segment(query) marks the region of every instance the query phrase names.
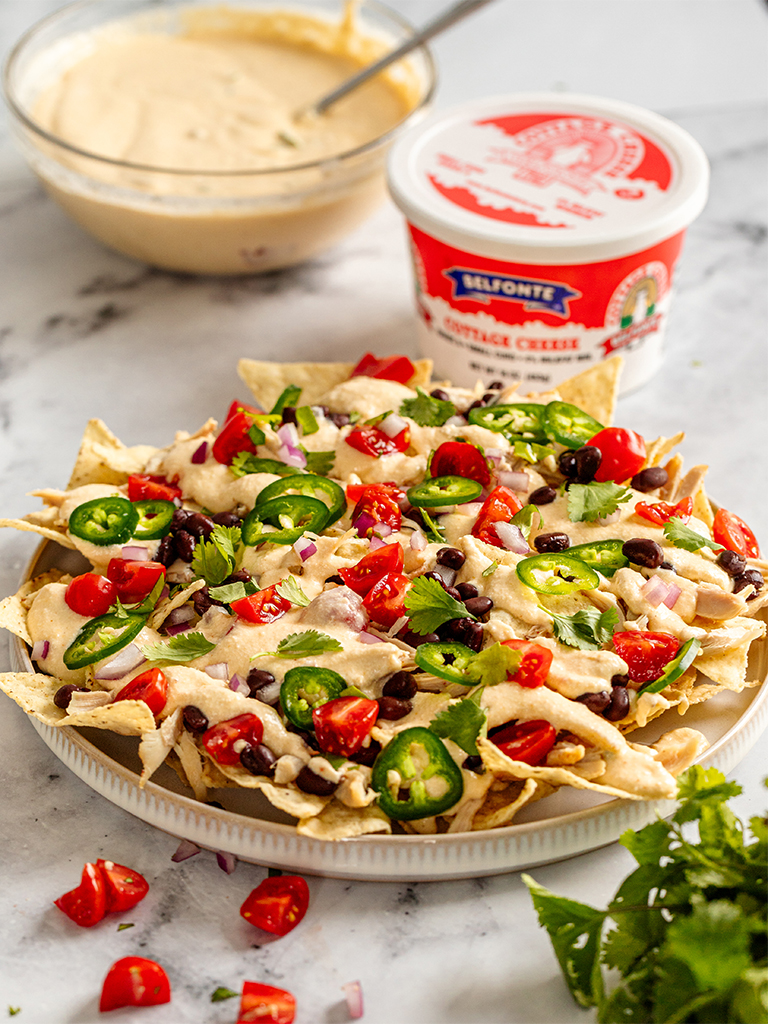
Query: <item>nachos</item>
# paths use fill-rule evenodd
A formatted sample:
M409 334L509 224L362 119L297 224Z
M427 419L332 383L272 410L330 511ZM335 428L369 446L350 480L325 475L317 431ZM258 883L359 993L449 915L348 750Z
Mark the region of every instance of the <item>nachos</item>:
M632 430L612 425L621 361L612 359L543 394L521 395L498 381L466 390L430 380L430 363L367 355L357 364L279 364L242 360L238 371L255 396L253 404L233 401L221 427L210 419L195 434L179 433L167 448L125 447L99 420L89 423L67 490L41 489L42 511L0 524L34 532L82 555L84 571L73 577L54 570L29 582L0 604L0 623L27 643L37 672L4 674L0 686L30 714L51 725L91 726L138 737L143 783L167 760L201 801L223 785L258 790L306 835L330 839L397 830L424 833L495 828L509 824L522 807L565 786L631 799L672 798L676 775L700 755L707 741L693 728L674 728L651 746L632 742L631 732L661 715L750 685L747 653L766 628L757 613L766 603L765 566L750 528L732 512L712 509L704 489L705 466L684 471L675 447L683 435L648 441Z

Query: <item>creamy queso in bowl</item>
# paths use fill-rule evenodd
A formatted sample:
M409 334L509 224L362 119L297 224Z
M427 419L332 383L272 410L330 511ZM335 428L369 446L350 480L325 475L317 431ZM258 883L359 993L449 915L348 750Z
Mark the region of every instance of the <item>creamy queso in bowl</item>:
M35 26L12 51L5 72L6 95L24 153L49 192L79 224L110 247L159 267L192 273L245 274L294 265L331 246L360 224L386 195L382 167L389 144L427 108L434 87L434 67L426 49L381 74L317 117L302 112L312 103L411 34L408 24L376 2L313 2L288 10L257 1L215 7L208 3L164 4L130 2L73 4Z

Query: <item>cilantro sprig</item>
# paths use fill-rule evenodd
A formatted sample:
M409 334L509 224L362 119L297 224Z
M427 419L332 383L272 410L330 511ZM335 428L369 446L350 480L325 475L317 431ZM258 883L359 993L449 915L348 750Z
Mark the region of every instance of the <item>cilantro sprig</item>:
M543 608L553 619L553 630L555 638L563 644L583 650L597 650L610 641L615 627L620 620L616 608L611 607L601 612L598 608L582 608L572 615L560 615Z
M239 553L241 549L241 532L239 527L226 527L217 524L208 538L201 541L196 545L191 567L196 576L203 579L210 586L219 586L237 567Z
M189 632L172 637L167 641L143 646L139 649L148 661L162 661L176 663L181 663L191 661L208 653L213 650L216 644L210 641L200 632Z
M417 386L417 397L412 399L404 399L399 408L399 415L408 417L420 426L431 427L440 427L452 416L456 413L456 407L452 402L435 398L425 392L422 388Z
M429 725L430 730L442 738L451 739L469 755L473 756L479 754L477 743L478 736L487 734L487 713L480 707L481 689L470 696L450 705L436 716Z
M289 575L278 584L276 588L277 593L296 607L305 607L309 605L310 600L301 587L295 576Z
M284 658L301 659L319 655L328 652L343 650L343 646L337 639L316 630L309 630L299 633L291 634L283 638L278 644L277 650L257 655L254 657L275 656Z
M630 500L633 494L631 489L612 482L598 483L594 481L586 484L571 484L568 490L568 515L571 522L593 521L610 515L618 509L619 505Z
M694 552L706 547L714 551L723 551L723 545L717 543L687 526L679 517L674 517L665 524L663 532L666 539L674 545L690 552Z
M404 602L406 614L409 619L409 628L420 636L435 632L443 624L457 618L476 618L468 612L465 605L448 594L436 579L420 576L415 579L405 595Z

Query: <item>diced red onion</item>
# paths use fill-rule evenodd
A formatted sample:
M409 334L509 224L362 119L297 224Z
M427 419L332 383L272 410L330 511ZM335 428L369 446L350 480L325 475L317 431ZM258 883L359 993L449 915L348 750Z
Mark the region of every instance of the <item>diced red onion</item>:
M192 455L190 460L192 464L199 465L205 463L207 457L208 443L207 441L203 441L198 447Z
M511 523L501 522L497 522L492 526L505 549L518 554L527 554L529 550L529 546L519 527Z
M340 986L345 993L350 1019L356 1020L362 1018L364 1013L362 989L359 980Z
M478 516L482 507L482 502L465 502L460 505L460 513L467 516Z
M373 533L380 538L385 538L392 534L393 529L388 523L380 522L374 526Z
M296 468L306 468L307 460L303 452L296 448L285 445L281 445L276 452L278 459L287 465Z
M46 659L48 656L50 645L49 640L44 640L42 641L36 641L33 646L31 652L31 659L35 661L40 661Z
M230 875L235 871L237 859L233 854L225 852L219 851L215 853L218 865L224 872Z
M167 599L170 593L170 588L166 584L162 589L158 601L161 602Z
M175 636L188 630L191 628L191 622L188 621L170 625L166 622L163 627L165 632L169 636Z
M196 855L201 852L199 847L187 839L182 839L177 849L171 858L172 862L179 863L184 861Z
M654 575L649 578L641 588L640 592L645 601L655 609L668 598L670 588L668 584L658 576Z
M672 609L676 603L682 592L681 588L674 584L669 584L669 593L662 603L669 608Z
M359 537L364 537L376 525L376 521L370 513L363 512L353 521L352 525L357 531Z
M279 702L280 698L281 684L281 680L275 680L275 683L270 683L264 686L260 687L254 695L257 700L270 706L276 706Z
M486 458L497 464L504 457L505 453L504 449L494 448L486 448L484 451Z
M378 424L379 429L390 438L395 438L404 430L408 427L408 423L404 418L393 412Z
M370 550L374 551L381 547L385 546L386 542L380 537L375 533L373 533L370 538Z
M455 582L457 574L457 570L437 563L431 571L440 577L447 586L453 586Z
M410 539L410 548L415 551L423 551L428 545L427 539L423 532L417 529L412 532Z
M381 637L379 637L366 631L361 631L358 636L358 640L363 643L372 644L380 643L384 642Z
M457 426L464 427L468 424L466 420L463 416L456 415L452 416L445 422L444 426Z
M239 693L244 696L250 696L250 688L242 677L236 673L232 675L229 681L229 688L233 691Z
M315 543L306 537L300 537L292 546L303 562L305 561L317 552L317 547Z
M188 605L183 605L172 610L166 618L164 624L167 629L167 625L176 626L180 624L189 622L195 615L193 608Z
M502 471L498 472L497 477L498 482L501 486L505 486L516 492L526 493L530 485L530 478L528 473L523 471L510 471Z
M221 662L219 663L215 663L205 667L204 671L212 678L220 680L229 680L229 672L227 662Z
M110 660L99 667L94 674L95 678L101 680L118 680L143 663L146 659L136 644L131 643L124 648Z
M606 516L598 517L597 521L600 526L605 526L610 525L619 520L620 516L620 511L618 509Z
M276 431L277 436L283 445L290 448L298 448L300 441L298 430L295 424L291 423L284 423Z
M122 547L121 552L121 557L126 560L141 561L150 560L149 552L146 547L135 545L127 545Z

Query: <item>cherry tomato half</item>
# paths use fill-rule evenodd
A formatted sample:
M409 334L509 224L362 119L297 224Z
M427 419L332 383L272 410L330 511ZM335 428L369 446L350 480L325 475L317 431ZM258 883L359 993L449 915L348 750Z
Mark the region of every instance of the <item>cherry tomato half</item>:
M252 595L234 601L231 605L232 610L239 616L249 622L257 624L263 624L271 622L281 617L291 608L291 602L277 592L277 585L273 585Z
M139 873L128 867L106 860L99 859L96 864L103 876L106 889L106 912L120 912L130 909L139 903L148 894L149 886L145 878Z
M537 688L545 683L553 658L552 651L542 645L519 639L502 640L502 644L514 650L522 650L522 659L516 672L508 677L509 681L514 681L525 688Z
M65 592L65 601L69 608L78 614L89 617L96 617L105 614L115 601L117 591L112 581L106 577L90 572L76 577L70 582Z
M402 355L396 355L380 358L375 357L371 352L364 354L351 373L349 377L362 376L390 380L405 384L415 375L415 368L410 359Z
M127 683L115 696L114 701L129 700L140 700L145 702L154 716L157 717L162 711L166 705L168 693L168 682L162 671L158 668L150 668Z
M339 569L339 573L347 587L364 597L380 579L390 573L401 574L404 566L404 556L403 549L399 543L391 543L368 553L354 566Z
M363 424L354 427L345 439L346 443L361 453L378 458L382 456L405 451L410 443L410 428L406 427L392 438L375 425Z
M598 482L614 481L619 482L629 479L641 469L646 459L646 445L643 437L636 432L622 428L609 427L600 431L585 443L599 449L602 454L602 459L594 478Z
M614 633L613 638L614 647L621 658L627 663L630 679L640 684L659 678L668 662L674 659L680 647L680 641L670 634L646 631L625 631Z
M448 476L452 475L471 479L486 487L490 482L491 476L489 466L482 452L474 445L468 442L454 441L448 441L440 445L434 453L430 462L429 472L432 477Z
M490 736L491 741L505 754L513 760L519 761L533 766L542 764L556 741L556 729L546 720L533 720L506 726Z
M152 960L133 956L121 958L112 965L104 981L99 1006L100 1013L126 1006L150 1006L169 1002L171 998L170 984L167 975L161 966Z
M243 740L252 747L260 744L263 736L263 724L257 715L247 713L218 723L210 728L203 734L202 741L204 747L215 760L224 765L234 765L240 762L239 752L234 749L234 744L239 740Z
M244 411L239 405L237 410L233 416L227 419L212 446L213 457L221 464L229 465L237 454L241 452L256 454L256 446L249 436L249 432L253 424L253 418Z
M510 488L502 486L497 486L486 499L481 508L476 521L472 529L472 535L488 544L498 547L504 547L497 534L495 528L497 522L510 522L513 516L523 508L522 503Z
M362 697L347 696L332 699L314 708L312 712L313 723L318 743L323 752L349 758L361 749L378 716L379 707L377 701Z
M183 495L179 487L169 482L162 476L135 474L128 477L128 496L130 501L155 500L164 500L173 501Z
M387 494L400 508L406 501L406 492L396 484L387 482L386 483L370 484L348 484L345 491L348 502L356 505L369 489L375 488L377 492Z
M251 924L263 930L282 937L295 928L305 916L309 903L309 889L304 877L293 875L282 875L266 878L251 892L242 905L240 911L241 916Z
M363 600L363 605L372 621L379 626L388 629L400 618L405 615L404 598L411 581L408 576L398 573L388 573L379 580L371 589Z
M237 400L232 400L224 422L225 424L239 412L245 413L247 415L255 417L264 415L264 411L254 406Z
M400 528L402 520L402 513L397 499L389 485L366 485L357 502L352 513L352 523L355 524L362 515L370 516L376 523L384 523L396 531ZM357 528L360 535L370 535L373 529L372 525L366 528L361 525Z
M55 905L67 915L73 922L81 927L91 927L103 919L107 910L107 888L104 876L98 866L92 863L86 863L83 869L80 885L54 901Z
M114 585L120 601L125 604L136 604L148 596L160 578L164 577L166 569L161 563L152 561L126 560L119 558L112 558L108 564L107 575Z
M673 518L680 518L684 524L688 522L693 512L693 501L692 497L686 497L673 505L663 501L654 503L638 502L634 510L638 516L658 525L663 525Z
M713 526L713 536L716 542L731 550L735 551L744 556L756 558L760 556L760 549L755 535L746 523L733 513L721 508L715 514Z
M296 1007L295 998L290 992L265 984L245 981L243 987L239 1013L236 1024L294 1024Z

